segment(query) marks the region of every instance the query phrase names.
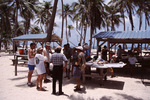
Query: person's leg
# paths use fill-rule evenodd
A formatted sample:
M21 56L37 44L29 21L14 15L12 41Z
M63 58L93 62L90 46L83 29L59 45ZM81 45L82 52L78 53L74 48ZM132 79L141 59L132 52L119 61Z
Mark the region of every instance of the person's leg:
M40 75L40 80L39 78L40 86L40 90L43 91L42 84L42 82L44 75Z
M28 75L28 83L31 83L32 73L33 75L33 70L29 70Z
M80 88L81 83L80 78L77 78L77 88Z
M59 75L58 79L59 77L58 81L59 79L59 92L60 94L63 93L62 90L62 83L63 71L62 67L64 66L60 67L58 72L59 72L58 76Z
M49 68L49 63L45 63L46 74L44 74L44 83L47 83L51 81L48 79L47 78L47 68Z
M52 86L53 90L52 89L52 94L56 94L56 79L57 71L55 65L53 68L52 79L53 77L53 82Z
M28 76L28 83L27 83L30 87L32 85L31 82L31 80L34 69L35 66L33 65L28 65L29 69Z
M36 81L37 90L39 87L39 74Z

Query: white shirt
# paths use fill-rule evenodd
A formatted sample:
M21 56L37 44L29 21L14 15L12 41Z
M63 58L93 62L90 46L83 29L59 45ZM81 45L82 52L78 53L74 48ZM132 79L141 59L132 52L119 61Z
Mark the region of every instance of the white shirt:
M137 62L138 62L136 58L137 57L129 57L128 60L131 65L133 65Z
M36 54L34 58L34 60L36 67L38 75L46 73L44 61L46 60L46 56L45 58L42 54Z

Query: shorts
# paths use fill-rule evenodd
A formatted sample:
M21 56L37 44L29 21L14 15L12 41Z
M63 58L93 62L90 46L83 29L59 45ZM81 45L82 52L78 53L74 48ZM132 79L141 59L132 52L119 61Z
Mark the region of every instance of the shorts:
M73 74L74 78L80 78L82 73L79 67L74 67L73 72Z
M30 71L33 71L35 67L35 65L28 65Z

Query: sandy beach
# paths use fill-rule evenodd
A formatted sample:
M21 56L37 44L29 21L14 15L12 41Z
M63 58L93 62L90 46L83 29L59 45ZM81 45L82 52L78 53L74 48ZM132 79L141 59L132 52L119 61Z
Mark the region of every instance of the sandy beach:
M12 59L14 54L10 54L2 52L0 54L0 81L1 79L0 86L0 100L150 100L150 78L145 78L143 83L139 77L134 77L119 75L119 73L116 77L112 78L108 75L107 81L104 81L104 85L100 86L97 79L87 80L85 84L82 83L82 91L78 92L74 92L73 90L75 85L76 85L74 78L68 79L63 78L63 91L66 95L56 96L51 94L52 92L52 82L50 83L43 83L43 87L48 91L43 92L39 91L37 91L36 86L34 87L28 87L27 84L27 79L28 69L27 65L19 64L18 67L18 74L19 75L15 76L15 68L12 64L11 58ZM34 84L36 81L37 75L36 70L35 70L33 74L32 81ZM50 76L48 78L52 80ZM57 91L58 89L58 84L57 86Z

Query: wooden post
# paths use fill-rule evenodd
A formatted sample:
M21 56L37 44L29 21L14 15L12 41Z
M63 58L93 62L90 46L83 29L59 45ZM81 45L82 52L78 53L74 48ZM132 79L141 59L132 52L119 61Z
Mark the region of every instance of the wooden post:
M108 48L107 46L108 50L110 50L110 43L111 42L107 41L107 44ZM108 59L106 60L110 60L109 57L109 52L108 53Z
M99 50L98 52L99 48L99 42L101 41L97 40L97 56L99 56Z
M19 57L15 56L15 76L17 76L17 70L18 58Z

